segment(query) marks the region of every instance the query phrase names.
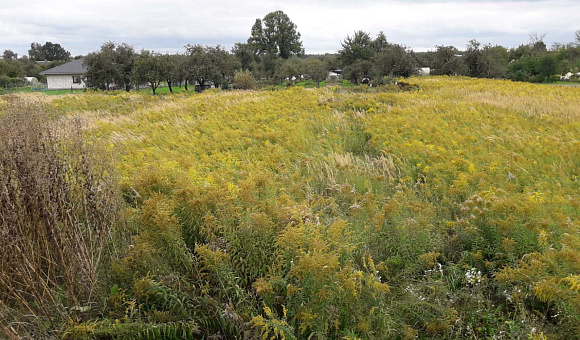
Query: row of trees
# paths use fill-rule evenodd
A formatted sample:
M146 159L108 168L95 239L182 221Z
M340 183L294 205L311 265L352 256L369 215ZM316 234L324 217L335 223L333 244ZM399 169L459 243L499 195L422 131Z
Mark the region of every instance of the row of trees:
M45 69L60 65L71 58L71 54L67 51L58 43L46 42L45 45L33 42L29 51L30 54L21 56L9 49L3 51L0 61L0 88L20 86L25 85L24 77L34 77L41 81L45 81L45 77L39 74ZM49 61L49 63L41 64L35 62L38 61Z
M236 43L231 52L219 46L186 45L184 53L170 54L161 54L146 50L137 53L131 45L106 42L100 50L87 55L84 62L87 67L86 79L88 86L109 89L113 84L128 91L133 87L146 84L150 86L154 94L161 83L167 83L171 93L173 84L184 84L186 91L189 84L194 84L197 90L202 90L209 84L219 87L226 87L233 82L236 70L246 75L252 73L256 78L277 81L297 79L306 74L318 83L324 80L331 66L328 62L317 58L304 58L304 49L295 25L281 10L267 14L263 19L257 19L251 30L251 35L246 43ZM251 84L245 80L242 84Z
M531 35L528 43L509 49L502 46L483 45L476 40L470 41L464 51L460 51L452 46L437 46L437 51L418 54L421 64L432 68L433 74L440 75L465 75L473 77L498 78L506 78L517 81L541 82L554 80L554 76L564 73L571 72L575 73L580 72L580 31L578 31L574 42L566 44L555 44L549 50L543 40L544 36Z
M108 90L113 85L128 91L133 87L143 85L150 86L154 94L159 86L163 83L168 83L170 92L173 92L172 85L177 83L186 85L184 89L188 90L188 84L197 84L196 88L201 90L211 83L217 86L223 86L229 83L237 66L234 56L221 46L186 45L184 54L162 54L146 50L137 53L132 46L125 44L116 44L112 42L106 42L99 51L88 54L85 58L84 62L87 67L86 82L89 87L95 87Z
M174 84L184 85L186 90L190 89L188 85L194 84L196 90L202 90L210 84L222 88L229 87L233 82L236 71L252 74L248 69L244 70L240 62L234 54L219 46L187 45L183 53L171 54L161 54L146 50L137 53L132 46L125 44L117 44L113 42L106 42L99 51L91 53L85 57L84 62L87 67L86 80L88 86L109 90L113 86L130 91L131 88L146 85L150 86L154 95L161 84L168 84L170 93ZM292 57L288 59L278 58L274 60L274 72L271 77L278 82L286 80L292 81L300 78L306 74L313 80L318 83L326 79L329 67L322 59L312 57L308 58ZM248 88L244 85L237 85L241 88Z
M382 31L373 39L368 32L357 31L345 38L338 53L319 56L305 56L300 34L296 26L283 11L275 11L256 21L246 42L235 44L230 52L220 46L187 45L181 54L161 54L145 50L137 53L131 45L107 42L97 51L86 56L85 63L88 69L85 82L90 86L109 90L113 84L128 91L133 87L148 84L155 91L160 84L166 82L170 88L174 84L197 84L196 89L202 89L209 84L225 87L232 83L236 70L249 74L264 83L292 82L305 76L318 83L325 79L329 71L341 69L344 77L356 84L365 83L381 84L394 77L407 77L417 73L420 67L429 67L434 75L465 75L474 77L505 78L521 81L546 81L561 73L580 71L580 31L576 33L576 41L568 44L557 44L548 50L541 36L532 36L529 43L510 49L500 46L484 45L476 40L469 41L463 52L452 46L437 46L436 51L417 53L405 46L388 41L386 36ZM19 58L14 52L7 50L0 61L0 80L29 76L42 77L38 74L43 68L35 64L33 60L52 60L56 63L70 59L70 53L58 44L48 42L44 44L32 43L29 55Z
M36 61L65 61L71 59L71 53L64 49L61 45L57 43L47 42L43 45L37 42L33 42L29 51L28 50L29 59Z
M338 58L345 77L356 83L365 80L380 84L387 77L406 77L416 73L420 67L429 67L434 75L463 75L484 78L506 78L519 81L543 82L553 80L555 75L562 73L580 71L580 31L576 33L576 41L568 44L555 44L549 51L543 41L543 36L531 35L529 43L523 44L516 48L509 49L502 46L484 45L474 39L468 42L465 50L461 51L452 46L437 46L436 51L420 53L416 53L402 45L388 42L382 31L373 40L368 33L361 31L356 31L353 36L348 36L342 43L342 47L339 51Z
M341 43L342 47L339 51L338 59L343 68L343 76L357 84L360 82L367 82L374 78L379 84L384 77L396 77L400 76L407 77L416 73L418 68L418 63L411 50L407 49L405 46L388 42L384 33L380 32L375 39L372 39L368 33L361 31L356 31L353 36L347 36L345 40Z

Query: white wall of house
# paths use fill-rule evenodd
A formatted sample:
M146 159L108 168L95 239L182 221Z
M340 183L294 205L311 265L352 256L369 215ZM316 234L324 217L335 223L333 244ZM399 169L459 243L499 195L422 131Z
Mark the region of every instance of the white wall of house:
M58 89L71 89L71 85L73 89L82 89L86 86L81 77L81 83L73 83L73 75L46 75L47 79L47 86L49 90Z

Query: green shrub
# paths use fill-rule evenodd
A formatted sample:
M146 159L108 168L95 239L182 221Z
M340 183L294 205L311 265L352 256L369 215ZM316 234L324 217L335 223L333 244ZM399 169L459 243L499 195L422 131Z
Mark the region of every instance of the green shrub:
M246 70L247 71L237 71L234 76L234 87L237 89L248 90L252 90L256 88L256 81L254 77L250 71Z

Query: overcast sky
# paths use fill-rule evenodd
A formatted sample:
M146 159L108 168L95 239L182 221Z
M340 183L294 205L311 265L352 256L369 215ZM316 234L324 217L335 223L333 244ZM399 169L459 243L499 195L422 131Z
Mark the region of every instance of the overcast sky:
M319 0L291 0L283 1L261 0L229 0L223 1L167 0L0 0L0 51L11 49L20 54L26 54L31 42L50 42L59 43L74 55L85 54L99 48L104 41L126 42L138 49L145 48L165 52L179 51L187 43L220 44L230 48L235 42L246 41L255 19L275 10L283 10L297 26L307 53L336 52L340 47L340 40L356 30L364 30L374 35L382 30L390 41L404 44L418 51L432 49L437 45L453 45L462 49L468 40L475 38L484 43L500 44L509 47L525 43L531 33L546 34L545 42L550 46L554 42L570 42L574 40L574 32L580 29L580 0L517 0L513 1L491 0L443 0L439 1L419 0L408 1L398 0L381 1L377 0Z

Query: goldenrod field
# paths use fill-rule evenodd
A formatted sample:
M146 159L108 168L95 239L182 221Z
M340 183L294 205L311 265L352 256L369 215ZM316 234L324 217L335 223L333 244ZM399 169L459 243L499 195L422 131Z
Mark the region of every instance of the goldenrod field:
M107 286L98 313L72 320L64 327L63 338L130 338L132 330L153 325L195 325L199 338L326 339L572 339L580 337L580 88L554 87L497 80L443 77L405 79L419 90L380 89L300 88L268 92L211 92L152 97L142 93L78 94L33 97L62 114L61 120L81 119L89 134L103 141L115 158L119 185L126 205L122 218L131 235L119 258L113 259L102 279Z

